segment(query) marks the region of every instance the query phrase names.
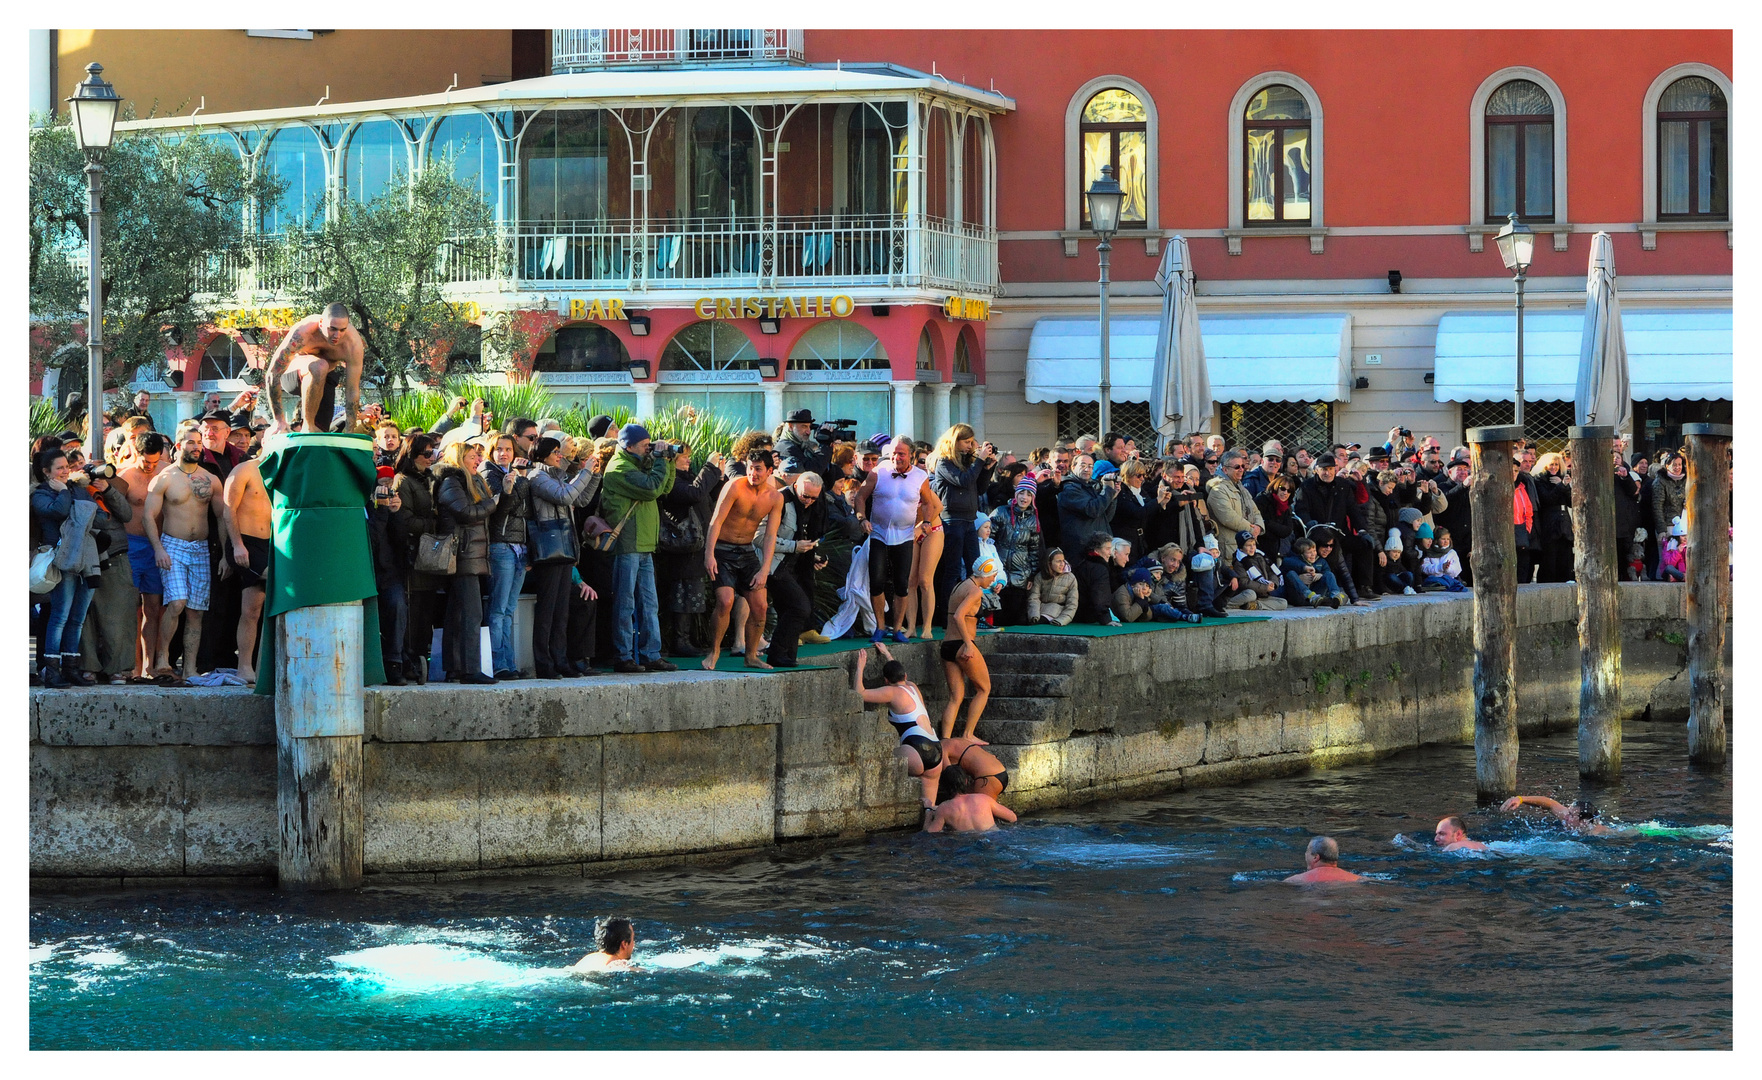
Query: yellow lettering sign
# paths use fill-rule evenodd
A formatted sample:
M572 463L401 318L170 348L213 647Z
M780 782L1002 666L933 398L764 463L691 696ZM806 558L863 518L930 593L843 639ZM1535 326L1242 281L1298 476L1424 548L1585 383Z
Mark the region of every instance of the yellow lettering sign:
M779 308L780 317L793 318L801 317L803 312L795 297L785 297Z
M841 318L850 316L854 310L854 302L848 295L840 295L832 298L831 313L834 317Z
M584 301L579 298L570 299L569 306L569 319L573 321L581 320L586 318L587 307Z
M946 317L953 319L984 321L989 319L989 300L975 299L949 296L942 307Z
M712 298L698 298L694 305L694 311L699 319L706 320L713 318L715 314L710 310L705 310L713 304Z
M622 299L614 298L608 301L608 307L607 318L613 320L623 320L627 321L627 316L624 311Z
M731 302L726 298L718 298L715 302L716 318L719 320L728 320L733 318Z

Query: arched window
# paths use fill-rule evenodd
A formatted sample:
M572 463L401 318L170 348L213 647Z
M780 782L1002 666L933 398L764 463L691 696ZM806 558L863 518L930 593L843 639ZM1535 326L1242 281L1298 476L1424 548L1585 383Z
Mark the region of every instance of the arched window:
M240 379L249 365L244 352L235 338L226 334L222 334L213 339L203 352L197 378L201 382Z
M691 215L698 218L739 218L757 215L757 131L745 113L730 106L693 109L691 121Z
M500 161L499 144L494 128L489 119L478 113L464 113L443 117L433 134L428 157L429 164L447 168L456 182L478 191L488 205L495 206Z
M1312 167L1310 129L1311 113L1303 94L1287 85L1273 85L1260 90L1251 98L1244 112L1244 220L1249 224L1309 224L1311 219L1311 189Z
M1555 110L1552 98L1545 88L1528 79L1515 79L1501 85L1485 103L1486 221L1491 223L1503 220L1514 211L1524 221L1553 222L1555 213Z
M1099 177L1104 166L1111 166L1115 178L1125 193L1120 212L1120 227L1125 228L1145 228L1148 214L1148 123L1146 109L1138 96L1124 89L1110 88L1094 94L1084 106L1080 127L1082 146L1082 192L1086 192ZM1086 199L1081 199L1080 228L1090 229Z
M906 104L901 102L887 102L875 107L860 103L851 110L847 132L846 155L848 180L846 213L861 216L880 216L904 211L906 160L902 157L907 121Z
M1659 220L1708 218L1722 220L1729 216L1728 107L1724 92L1710 79L1692 75L1669 84L1657 104L1657 213Z
M408 159L404 137L396 124L387 120L363 122L350 137L344 157L344 180L346 197L353 202L368 203L385 193L394 176L404 177L408 172Z
M598 110L547 111L528 125L520 145L521 219L528 224L602 220L606 215L608 203L608 141L604 114Z
M261 167L283 182L284 187L281 197L262 211L261 228L265 234L279 234L294 228L302 228L323 218L326 177L325 153L315 133L305 126L293 126L278 131L264 150L265 156Z
M890 365L885 351L874 334L863 326L844 320L835 320L817 324L801 336L790 352L790 368L798 370L823 370L888 369Z
M934 350L930 329L926 326L920 336L917 349L915 366L917 370L929 371L935 369Z
M703 321L687 325L670 341L661 355L660 370L703 371L756 369L757 354L748 338L738 329L722 321Z
M966 333L962 333L957 339L952 369L955 374L972 374L971 356Z
M541 347L535 358L534 371L547 373L620 372L628 370L630 363L628 353L623 343L613 331L597 323L562 327Z

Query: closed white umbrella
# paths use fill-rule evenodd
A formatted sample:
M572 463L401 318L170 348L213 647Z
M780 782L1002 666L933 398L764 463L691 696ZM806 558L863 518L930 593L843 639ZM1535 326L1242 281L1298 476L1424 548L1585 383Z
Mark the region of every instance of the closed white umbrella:
M1587 305L1582 335L1575 398L1576 423L1581 426L1612 426L1619 432L1630 430L1632 416L1627 355L1623 333L1611 236L1604 231L1593 236L1587 279Z
M1150 407L1151 419L1162 443L1192 432L1209 432L1213 403L1194 297L1190 250L1185 237L1175 236L1166 240L1164 255L1154 280L1165 291L1153 366Z

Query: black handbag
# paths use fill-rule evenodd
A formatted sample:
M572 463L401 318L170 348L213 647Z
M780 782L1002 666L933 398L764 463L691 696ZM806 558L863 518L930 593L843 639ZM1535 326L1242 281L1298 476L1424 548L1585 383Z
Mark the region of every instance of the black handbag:
M579 553L572 520L566 516L540 520L529 520L527 524L527 537L530 549L532 565L537 566L572 563L577 560Z
M658 524L657 552L672 555L686 555L701 552L705 545L705 530L697 510L693 506L682 516L661 508Z

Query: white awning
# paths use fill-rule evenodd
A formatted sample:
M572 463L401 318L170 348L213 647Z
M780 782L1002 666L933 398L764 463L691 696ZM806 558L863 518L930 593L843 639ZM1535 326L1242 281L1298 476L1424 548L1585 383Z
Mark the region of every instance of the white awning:
M1351 315L1343 313L1308 315L1250 316L1230 315L1200 316L1200 327L1214 401L1346 401L1350 399ZM1025 398L1032 403L1099 401L1099 321L1077 317L1048 317L1037 320L1029 341ZM1115 402L1148 402L1158 325L1156 317L1133 316L1110 319L1110 399Z
M1629 361L1629 377L1632 400L1732 400L1732 312L1715 310L1638 311L1623 308L1622 320ZM1512 401L1515 393L1515 317L1514 313L1449 313L1440 320L1435 351L1434 398L1438 401ZM1577 310L1525 313L1525 400L1569 401L1574 398L1584 311Z

